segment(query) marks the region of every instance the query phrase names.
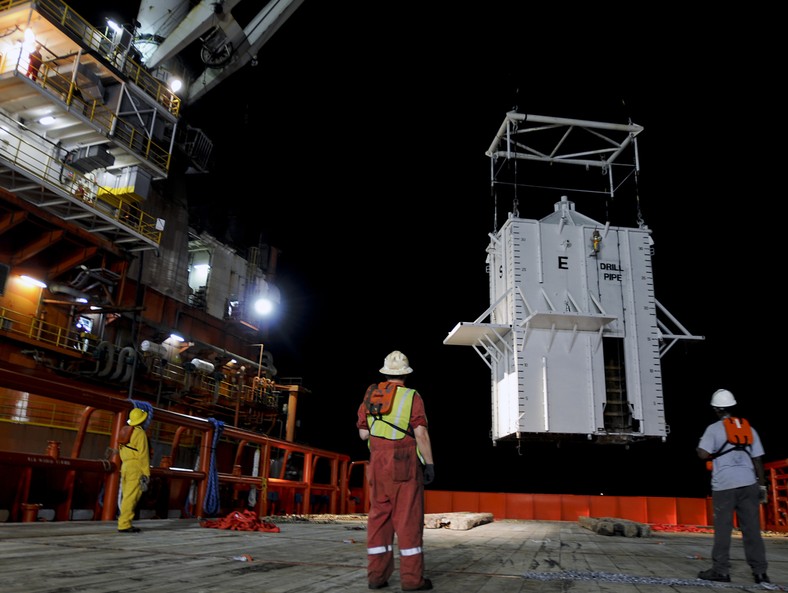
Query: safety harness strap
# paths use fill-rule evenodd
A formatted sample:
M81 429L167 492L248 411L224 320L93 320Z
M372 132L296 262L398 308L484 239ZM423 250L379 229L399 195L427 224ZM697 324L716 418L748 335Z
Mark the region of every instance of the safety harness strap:
M380 421L411 437L415 438L415 434L411 425L409 423L406 430L386 420L381 417L373 417L373 422Z
M706 467L710 472L713 468L712 460L734 451L739 450L748 452L748 448L752 446L753 440L752 430L748 421L744 418L728 417L722 420L724 426L726 431L726 442L715 452L710 455L706 462Z
M723 419L723 424L725 428L727 440L711 457L716 458L735 450L745 450L752 445L753 439L752 430L748 421L743 418L729 417ZM726 448L729 444L730 448Z

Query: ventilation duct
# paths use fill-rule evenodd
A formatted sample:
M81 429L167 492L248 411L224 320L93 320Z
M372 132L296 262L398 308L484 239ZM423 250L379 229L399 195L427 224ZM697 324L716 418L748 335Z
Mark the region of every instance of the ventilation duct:
M88 147L84 147L71 154L71 157L68 163L71 167L83 173L88 173L97 169L110 167L114 164L115 158L104 145L95 145Z

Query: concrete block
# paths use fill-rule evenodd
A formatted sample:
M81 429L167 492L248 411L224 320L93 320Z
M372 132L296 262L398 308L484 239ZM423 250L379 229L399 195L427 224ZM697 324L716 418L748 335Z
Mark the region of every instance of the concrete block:
M426 528L430 529L445 528L453 530L468 530L479 525L492 522L494 517L491 513L451 512L453 513L435 514L431 514L425 515L424 524Z
M650 525L624 519L605 517L601 518L597 518L581 516L578 523L583 527L602 535L612 536L617 535L628 537L647 537L651 535Z

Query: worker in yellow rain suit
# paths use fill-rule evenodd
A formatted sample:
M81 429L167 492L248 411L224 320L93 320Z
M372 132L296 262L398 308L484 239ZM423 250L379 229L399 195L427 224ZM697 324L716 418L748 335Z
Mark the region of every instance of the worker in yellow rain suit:
M148 440L145 431L142 426L149 414L140 408L133 408L130 413L127 423L132 430L128 444L120 444L119 453L122 462L121 471L121 484L122 498L120 512L118 519L118 533L140 533L140 529L132 525L136 507L144 491L146 491L150 476L150 458Z
M386 380L376 385L381 391L393 392L393 399L374 410L365 397L357 412L357 425L361 439L368 442L370 451L369 476L371 498L367 526L367 576L369 589L387 588L395 566L393 543L396 534L399 551L400 584L402 591L423 591L433 589L432 581L424 576L423 534L424 522L424 487L433 481L435 474L432 450L423 398L416 390L405 387L405 376L413 371L406 356L399 351L394 351L387 356L380 371Z

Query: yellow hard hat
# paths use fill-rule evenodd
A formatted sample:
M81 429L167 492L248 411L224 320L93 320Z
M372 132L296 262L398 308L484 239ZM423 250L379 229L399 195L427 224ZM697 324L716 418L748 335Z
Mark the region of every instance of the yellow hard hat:
M147 418L148 413L143 410L139 408L133 408L130 413L127 423L131 426L137 426L143 424Z

